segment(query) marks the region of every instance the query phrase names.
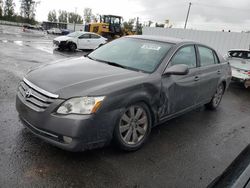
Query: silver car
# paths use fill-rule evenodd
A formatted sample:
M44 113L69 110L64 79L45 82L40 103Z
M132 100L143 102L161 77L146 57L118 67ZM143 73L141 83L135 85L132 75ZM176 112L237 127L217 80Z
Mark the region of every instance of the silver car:
M246 88L250 86L250 50L242 50L239 49L235 50L229 50L226 58L229 62L231 66L232 72L232 80L238 81L244 83L244 85Z

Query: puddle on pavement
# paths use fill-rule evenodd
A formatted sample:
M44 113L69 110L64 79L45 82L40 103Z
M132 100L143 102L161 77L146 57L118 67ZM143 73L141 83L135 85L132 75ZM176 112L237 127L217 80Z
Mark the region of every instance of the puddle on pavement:
M20 46L23 46L23 41L14 41L14 43Z

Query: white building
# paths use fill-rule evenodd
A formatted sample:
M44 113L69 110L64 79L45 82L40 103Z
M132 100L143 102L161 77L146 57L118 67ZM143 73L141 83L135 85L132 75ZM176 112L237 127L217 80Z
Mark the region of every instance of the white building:
M217 50L217 51L223 55L225 55L229 49L249 49L250 47L250 33L225 32L213 31L208 31L192 30L188 29L166 28L146 27L144 28L143 29L143 35L150 35L165 36L179 38L188 39L202 43L212 47Z

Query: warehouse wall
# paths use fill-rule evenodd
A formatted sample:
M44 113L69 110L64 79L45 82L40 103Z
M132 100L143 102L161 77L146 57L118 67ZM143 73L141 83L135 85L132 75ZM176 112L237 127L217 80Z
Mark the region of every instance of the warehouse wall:
M187 30L182 29L170 28L160 28L150 27L146 27L144 28L143 29L143 35L153 35L166 36L171 37L188 39L200 42L212 47L222 54L223 55L225 55L228 50L231 49L249 49L250 47L250 33L244 33L228 32L206 31L193 30L185 29Z

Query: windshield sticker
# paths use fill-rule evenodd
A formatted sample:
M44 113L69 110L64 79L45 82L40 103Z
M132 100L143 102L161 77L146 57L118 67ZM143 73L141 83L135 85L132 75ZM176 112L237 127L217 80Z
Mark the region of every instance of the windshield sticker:
M158 51L162 48L161 47L153 44L145 44L141 47L143 49L154 50Z

